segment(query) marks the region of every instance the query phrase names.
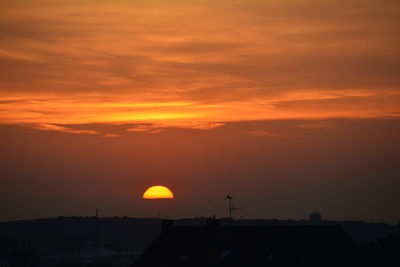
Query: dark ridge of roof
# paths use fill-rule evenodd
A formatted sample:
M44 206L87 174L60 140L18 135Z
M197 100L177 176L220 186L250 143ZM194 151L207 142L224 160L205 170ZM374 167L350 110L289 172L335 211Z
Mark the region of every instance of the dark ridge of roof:
M264 266L268 263L272 266L299 266L300 263L306 266L346 266L346 261L352 258L356 252L356 246L347 234L337 225L309 226L243 226L221 227L172 227L162 232L150 246L143 253L134 264L135 267L148 266Z

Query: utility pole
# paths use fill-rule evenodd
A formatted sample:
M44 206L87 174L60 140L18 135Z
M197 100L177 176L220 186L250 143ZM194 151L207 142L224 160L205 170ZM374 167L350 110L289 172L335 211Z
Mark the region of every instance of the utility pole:
M100 209L96 208L96 212L95 225L95 254L96 260L98 260L98 256L99 240L99 210Z
M95 246L98 247L99 237L99 221L98 223L99 217L99 210L100 209L96 208L96 212L95 225Z

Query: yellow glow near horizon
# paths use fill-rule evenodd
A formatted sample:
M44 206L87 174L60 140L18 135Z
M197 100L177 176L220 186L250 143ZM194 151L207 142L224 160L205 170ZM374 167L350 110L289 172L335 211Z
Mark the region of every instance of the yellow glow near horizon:
M152 186L145 191L143 195L143 199L173 199L174 197L174 196L171 190L164 186L157 185L159 186Z

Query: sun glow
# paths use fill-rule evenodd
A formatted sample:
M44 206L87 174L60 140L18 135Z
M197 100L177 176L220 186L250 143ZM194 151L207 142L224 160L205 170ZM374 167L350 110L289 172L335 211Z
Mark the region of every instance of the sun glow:
M174 196L171 190L164 186L152 186L146 190L143 195L143 198L146 199L170 199L174 198Z

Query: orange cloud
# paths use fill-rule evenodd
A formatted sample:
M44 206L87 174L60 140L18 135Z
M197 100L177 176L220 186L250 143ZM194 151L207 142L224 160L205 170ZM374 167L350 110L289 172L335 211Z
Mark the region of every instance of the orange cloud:
M72 129L72 128L55 125L47 124L40 124L35 126L36 129L50 131L57 131L69 133L78 134L85 134L89 135L94 134L98 134L98 132L96 131L90 130L86 130Z
M210 130L221 127L225 125L225 123L207 122L198 122L200 123L192 122L187 122L175 123L171 122L173 123L155 124L151 124L137 125L134 127L127 130L127 131L134 132L158 133L162 132L166 128L184 128L198 130Z
M311 122L299 125L296 126L296 127L308 129L313 129L326 128L332 126L333 122L329 121L314 121L316 122Z
M206 1L134 1L122 0L110 2L85 0L74 3L67 1L21 1L4 1L1 13L0 36L2 43L0 50L0 123L57 125L99 123L135 123L199 129L212 129L220 126L209 122L220 122L282 119L371 118L400 115L400 105L398 65L400 58L398 29L399 25L400 4L394 0L364 1L361 6L359 0L339 1L300 1L295 7L292 1L271 1L241 0L232 2Z
M122 135L116 134L106 134L103 136L111 138L119 137Z
M163 131L164 130L156 126L149 124L147 125L136 125L135 127L128 129L127 130L127 131L134 132L143 132L150 133L154 134L159 133Z
M277 133L272 132L263 130L253 130L249 131L246 131L246 133L250 135L257 136L272 137L281 138L294 137L288 135Z

